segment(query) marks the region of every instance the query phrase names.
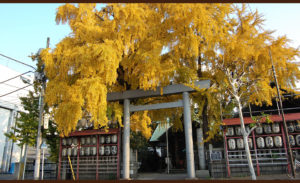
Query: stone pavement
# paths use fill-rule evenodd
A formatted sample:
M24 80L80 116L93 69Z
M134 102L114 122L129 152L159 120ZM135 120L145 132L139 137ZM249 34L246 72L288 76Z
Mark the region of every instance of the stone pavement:
M18 178L13 174L8 174L0 173L0 180L15 180Z
M134 180L188 180L186 174L175 174L157 173L140 173L139 172L138 177L131 179ZM273 175L265 175L257 176L257 180L292 180L294 179L289 178L286 174L277 174ZM252 179L248 176L249 177L241 177L221 178L209 178L205 179L201 178L197 178L196 180L250 180ZM16 176L15 178L12 174L0 174L0 180L16 180ZM300 174L298 174L294 180L299 180L300 180Z
M134 177L133 180L188 180L186 174L175 174L157 173L138 173L138 175L135 179ZM257 176L257 180L293 180L285 174L277 174L273 175L265 175ZM252 179L248 176L246 177L240 177L222 178L209 178L205 179L201 178L197 178L196 180L250 180ZM298 174L294 180L300 180L300 174Z

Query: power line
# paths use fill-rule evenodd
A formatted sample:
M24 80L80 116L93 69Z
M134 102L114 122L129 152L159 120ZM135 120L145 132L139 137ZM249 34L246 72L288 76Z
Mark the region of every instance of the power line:
M32 85L33 84L30 84L26 86L13 91L0 96L0 97L4 97L5 96L13 93L23 89Z
M19 89L19 87L5 83L0 83L1 84L3 84L7 86L12 87ZM25 89L23 90L29 91L31 90Z
M14 102L2 101L4 100L0 101L0 104L6 104L20 106L21 108L22 104L19 104Z
M11 60L24 65L32 68L35 70L36 70L36 68L30 65L15 59L8 56L4 55L0 53L0 56L4 57Z
M4 83L8 81L16 78L28 73L32 72L33 71L28 71L26 72L21 74L8 79L1 82L0 83L0 84ZM0 55L1 55L1 54L0 53Z

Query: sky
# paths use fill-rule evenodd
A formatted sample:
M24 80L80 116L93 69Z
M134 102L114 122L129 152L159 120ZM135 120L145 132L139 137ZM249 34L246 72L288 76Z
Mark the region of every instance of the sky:
M29 57L32 53L36 53L39 49L46 47L46 43L47 37L50 37L50 48L54 48L57 43L70 33L70 29L67 24L61 25L63 24L56 25L55 18L56 8L63 4L54 3L26 4L18 3L20 4L0 4L0 23L1 27L0 32L0 53L24 62L31 65L35 65ZM274 35L287 35L287 37L293 41L291 45L297 48L300 44L300 26L299 22L300 14L300 4L268 3L270 4L257 3L259 4L249 4L253 12L256 9L265 16L265 28L276 31ZM0 57L0 64L11 68L19 72L25 72L31 69L30 68L22 65L13 63L5 58ZM105 6L103 5L98 5L98 7Z

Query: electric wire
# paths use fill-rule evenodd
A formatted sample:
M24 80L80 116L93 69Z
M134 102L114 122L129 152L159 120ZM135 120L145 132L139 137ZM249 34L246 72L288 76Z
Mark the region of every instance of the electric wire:
M28 71L26 72L21 74L8 79L0 82L0 84L4 83L11 80L21 76L28 73L32 72L33 71Z
M11 60L24 65L30 67L36 71L36 68L30 65L15 59L8 56L4 55L0 53L0 56L4 57Z
M4 97L5 96L16 92L23 89L32 85L33 84L30 84L26 86L18 89L2 95L0 97Z
M9 84L5 83L0 83L1 84L3 84L7 86L19 89L19 87ZM25 90L29 92L30 91L32 90L24 89Z

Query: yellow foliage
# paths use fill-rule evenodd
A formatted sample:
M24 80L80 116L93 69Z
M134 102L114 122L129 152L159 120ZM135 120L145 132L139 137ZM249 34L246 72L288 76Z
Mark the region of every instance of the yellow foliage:
M131 124L130 126L133 131L136 131L134 132L140 131L146 139L148 139L150 138L152 134L152 130L150 126L151 122L151 118L148 115L148 111L143 111L141 112L135 112L130 118Z
M112 120L117 121L121 124L123 112L122 104L116 103L108 103L106 98L107 92L112 92L138 89L151 90L169 85L171 79L175 83L181 83L189 86L196 80L202 79L198 72L202 70L202 77L212 80L213 88L206 91L200 91L193 98L200 108L204 105L203 98L209 105L208 113L213 123L212 134L216 132L219 121L219 112L218 101L229 98L229 92L232 88L230 80L221 68L232 71L238 76L244 72L247 73L239 79L246 81L256 81L252 85L240 87L239 91L247 101L258 104L264 102L271 104L271 98L275 96L275 90L268 85L272 79L268 50L271 46L274 63L279 80L279 84L284 88L289 90L300 77L298 67L290 62L299 54L298 50L288 46L286 37L273 38L270 31L264 31L260 29L263 21L258 13L249 13L245 7L236 8L231 4L186 4L142 4L108 4L100 10L96 9L96 4L66 4L57 8L56 23L68 23L72 31L70 35L57 44L54 50L46 49L41 53L45 66L46 74L49 80L47 84L45 99L48 105L53 108L54 117L59 130L63 135L67 135L75 129L77 122L85 115L91 115L95 128L106 127L108 120L107 113L111 113ZM182 109L177 109L166 109L158 111L138 112L132 115L132 129L141 131L147 138L152 134L149 125L151 121L165 121L168 116L175 130L183 129L181 119ZM183 96L180 95L165 97L156 97L131 101L132 104L150 104L177 100Z

